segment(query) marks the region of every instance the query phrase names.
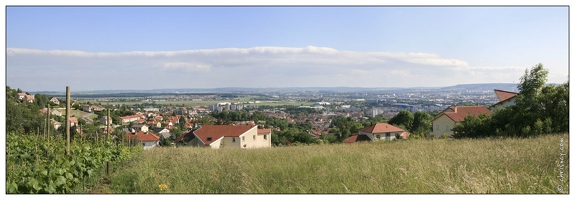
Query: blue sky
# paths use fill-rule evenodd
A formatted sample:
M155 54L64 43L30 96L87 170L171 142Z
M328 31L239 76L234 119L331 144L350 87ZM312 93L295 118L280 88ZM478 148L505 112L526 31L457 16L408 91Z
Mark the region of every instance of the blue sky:
M526 69L541 62L549 71L549 83L565 83L568 78L568 7L392 7L386 6L372 7L242 7L6 7L6 82L8 86L21 88L26 91L59 91L68 86L77 90L243 87L396 87L447 86L472 83L517 83Z

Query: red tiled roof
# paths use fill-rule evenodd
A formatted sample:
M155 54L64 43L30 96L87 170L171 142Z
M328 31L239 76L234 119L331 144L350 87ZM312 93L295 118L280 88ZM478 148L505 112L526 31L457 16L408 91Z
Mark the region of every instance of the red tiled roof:
M206 146L219 139L225 136L228 137L238 137L256 126L254 125L240 125L236 126L232 125L202 125L200 128L192 132L189 132L176 140L181 141L186 135L193 134L203 142ZM207 141L208 136L212 138L211 141Z
M346 143L351 143L365 141L371 141L371 139L366 135L361 135L355 134L346 139L341 142Z
M136 138L140 141L144 142L149 141L159 141L160 139L160 137L155 135L155 134L150 133L138 132L135 134L128 132L127 131L126 136L127 136L131 139Z
M132 115L130 116L125 116L119 117L122 119L131 119L140 118L138 116Z
M402 129L386 123L377 123L377 124L366 127L359 130L361 131L369 133L377 133L394 132L404 132L404 130Z
M271 129L258 129L257 132L258 136L260 134L270 134L271 133Z
M450 107L455 111L453 112L444 112L439 114L434 120L444 114L454 121L455 122L463 121L466 116L470 115L477 116L481 114L484 114L488 116L491 115L491 111L484 106L458 106L454 107Z
M77 124L78 123L78 119L75 117L70 117L69 119L71 123L73 123Z
M513 97L519 94L515 92L505 91L496 89L494 90L500 102L503 101L504 101Z

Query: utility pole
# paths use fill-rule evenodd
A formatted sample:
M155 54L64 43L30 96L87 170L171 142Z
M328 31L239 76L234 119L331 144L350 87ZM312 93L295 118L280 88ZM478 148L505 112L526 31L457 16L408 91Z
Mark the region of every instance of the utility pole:
M66 154L69 155L70 155L70 87L68 86L66 86Z

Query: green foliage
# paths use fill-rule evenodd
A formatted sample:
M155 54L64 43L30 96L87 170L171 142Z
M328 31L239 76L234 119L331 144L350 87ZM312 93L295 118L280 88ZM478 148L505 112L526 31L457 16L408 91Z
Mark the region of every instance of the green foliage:
M316 143L317 138L314 138L305 131L300 130L296 128L288 128L287 130L277 131L272 131L271 140L272 145L277 146L286 145L288 141L292 143L299 142L297 143L309 144Z
M491 136L514 137L527 137L545 134L565 132L569 130L569 84L568 82L558 86L550 85L546 85L548 71L544 69L542 64L539 64L526 71L524 75L520 78L520 83L518 86L520 93L515 98L515 104L501 109L495 110L491 116L477 117L466 118L464 122L454 128L457 133L454 137L487 137Z
M322 143L327 144L329 144L338 143L339 141L337 137L335 135L331 134L323 134L321 137L321 138L324 142Z
M413 138L427 138L427 134L428 134L430 130L432 125L431 121L434 117L428 113L418 111L413 114L407 110L402 110L396 115L390 119L388 123L399 127L413 134Z
M419 111L415 113L414 114L414 119L412 127L411 131L410 129L409 131L414 134L419 136L421 138L427 138L427 134L431 131L432 126L432 122L431 121L433 118L433 116L425 112L421 112Z
M379 123L383 122L387 122L386 118L380 115L377 115L379 116L371 117L367 120L363 122L363 127L365 127L370 126L370 125Z
M286 119L274 118L273 117L265 120L266 122L265 127L268 128L271 126L275 127L279 127L281 131L282 130L286 130L287 129L289 125Z
M492 118L484 114L477 116L469 115L465 117L464 121L456 125L452 130L454 132L453 137L456 138L476 138L494 136L495 132L494 127L492 124Z
M18 93L14 90L11 90L11 92L7 92L6 97L6 132L27 133L36 132L37 129L43 130L44 126L44 121L45 117L39 113L40 108L34 104L26 103L22 103L15 97L9 94Z
M110 139L99 143L94 143L84 140L76 140L70 144L70 156L65 154L66 144L64 140L49 136L45 138L32 135L23 135L11 133L6 136L6 189L7 193L70 193L75 191L83 185L85 178L94 176L96 171L100 169L106 161L115 161L128 160L142 149L135 147L125 147L122 145L115 145ZM52 142L44 142L47 139Z
M406 110L402 110L396 115L390 119L388 123L396 126L403 125L408 131L412 131L412 127L414 122L414 116L410 111Z
M520 92L522 99L517 101L518 104L526 104L533 103L536 96L540 93L542 88L545 84L547 80L548 70L544 69L543 65L540 63L531 68L531 70L526 69L524 75L520 79L520 84L518 85L518 89ZM527 104L522 106L528 106Z
M176 128L171 130L170 129L171 136L174 140L181 136L184 133L183 130Z
M334 119L333 119L330 125L332 128L329 133L335 133L338 138L339 141L342 141L349 137L354 133L358 133L359 129L363 128L364 124L363 123L354 121L351 117L338 117Z
M178 124L178 128L181 130L186 130L185 125L186 125L186 121L185 116L184 118L183 116L179 118Z
M195 123L203 125L212 125L215 123L212 121L212 117L208 115L200 117L195 120Z

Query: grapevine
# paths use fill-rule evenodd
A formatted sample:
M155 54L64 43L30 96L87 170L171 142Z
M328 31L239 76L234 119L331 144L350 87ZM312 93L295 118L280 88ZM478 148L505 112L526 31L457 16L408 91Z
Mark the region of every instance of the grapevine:
M111 140L106 140L99 142L76 139L71 144L69 157L65 153L66 145L64 140L50 136L49 144L43 137L32 135L26 135L6 134L6 193L50 194L61 193L72 193L76 189L83 186L84 179L95 175L95 172L101 170L103 165L107 162L115 162L128 160L141 151L141 147L128 147L121 144L116 144Z

